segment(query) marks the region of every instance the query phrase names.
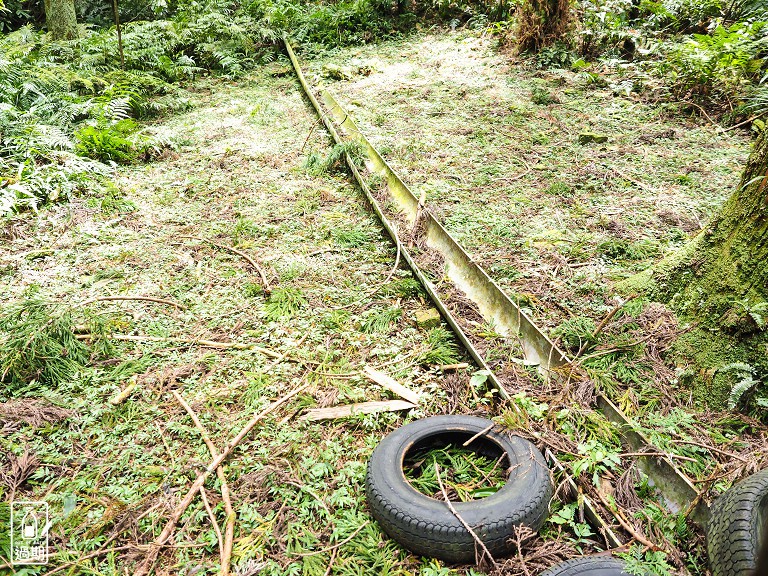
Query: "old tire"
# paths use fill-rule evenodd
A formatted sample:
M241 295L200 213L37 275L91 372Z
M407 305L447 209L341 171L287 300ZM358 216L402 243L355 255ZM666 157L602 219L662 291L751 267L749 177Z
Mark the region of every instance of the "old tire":
M622 561L608 557L582 557L569 560L553 567L541 574L540 576L631 576L625 569L625 565Z
M475 562L475 539L443 502L424 495L411 486L404 474L403 467L406 456L416 449L464 442L487 428L492 422L482 418L467 416L436 416L417 421L402 427L385 437L375 449L368 464L366 483L367 498L373 515L387 534L404 547L417 554L457 563ZM471 527L494 556L502 556L511 552L514 548L510 541L515 526L522 525L538 530L546 518L552 491L550 475L543 457L534 445L521 438L489 431L475 439L470 447L475 451L497 459L504 452L511 471L507 482L495 494L476 501L454 503L455 510Z
M768 516L768 469L764 469L738 483L718 498L711 507L711 515L707 527L707 549L713 576L743 576L752 575L756 567L758 555L763 537L765 521Z

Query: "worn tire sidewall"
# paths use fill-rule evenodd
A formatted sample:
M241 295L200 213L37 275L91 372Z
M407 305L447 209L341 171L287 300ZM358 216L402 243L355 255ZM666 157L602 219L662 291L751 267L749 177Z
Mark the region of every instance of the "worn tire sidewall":
M473 435L485 430L492 422L483 418L468 416L437 416L416 421L395 431L383 439L373 452L369 463L366 488L369 503L375 516L386 532L400 542L398 531L406 532L413 539L403 545L417 552L427 552L420 544L426 533L430 534L426 541L431 543L442 538L449 538L451 544L467 543L474 547L474 541L444 502L429 497L416 490L405 478L403 467L405 457L409 450L432 437L449 432L458 432ZM475 501L452 503L457 512L472 528L494 555L508 553L514 547L508 542L513 525L524 524L534 530L538 530L546 518L552 487L549 471L541 453L533 444L519 437L500 434L491 430L483 435L502 449L509 459L510 475L503 487L493 495ZM466 555L446 551L442 558L457 561L467 560ZM385 502L387 510L379 510L380 502L371 492L377 490ZM408 521L392 523L399 513Z

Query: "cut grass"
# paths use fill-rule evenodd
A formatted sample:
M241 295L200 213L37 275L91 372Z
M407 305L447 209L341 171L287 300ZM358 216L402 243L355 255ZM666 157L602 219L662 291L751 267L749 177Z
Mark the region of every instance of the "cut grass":
M49 340L61 358L71 363L32 387L26 385L40 370L34 359L55 357L48 348L10 364L20 385L1 388L0 403L16 396L61 404L72 410L66 421L37 426L5 419L0 452L21 455L27 448L41 463L17 493L29 499L46 499L52 510L51 546L57 563L75 562L109 540L108 547L151 542L178 498L210 456L195 427L170 393L174 389L191 405L219 449L257 411L301 381L311 385L302 396L247 437L225 467L237 513L233 569L243 572L258 565L261 575L324 574L332 556L319 550L349 539L335 554L335 573L416 573L426 563L390 542L370 519L363 499L365 464L374 446L388 430L413 417L442 412L448 396L439 374L415 362L414 355L426 348L426 336L406 320L421 305L419 284L403 269L376 298L384 299L381 313L359 306L336 310L349 302L359 302L390 273L396 253L377 232L379 227L344 176L332 170L309 176L303 167L309 154L328 155L328 140L318 129L300 152L315 121L292 78L272 78L266 72L235 84L206 79L199 83L193 110L152 127L158 133L184 140L178 155L152 164L119 168L115 179L120 187L101 211L84 198L2 223L16 231L0 247L3 269L0 287L12 310L36 310L24 302L25 291L35 284L41 297L60 306L104 295L138 295L171 298L187 307L179 310L147 302L105 302L86 310L74 309ZM366 364L412 380L424 397L423 405L407 414L374 414L315 424L303 423L294 418L304 407L382 399L359 373ZM181 517L174 549L163 552L163 566L203 566L203 571L218 571L218 544L202 503L197 499ZM181 238L192 235L207 238L229 238L239 249L259 259L274 284L266 298L253 271L234 258ZM72 329L91 317L101 319L100 332L112 346L112 360L80 354ZM116 575L134 570L135 551L118 551L73 565L71 573ZM208 349L189 343L199 339L268 348L286 356L284 363L251 349ZM269 112L281 121L254 122L241 112L248 101L269 101ZM216 480L205 485L215 518L223 525L225 515ZM457 354L450 334L444 331L436 345ZM462 394L457 398L464 412L478 408L474 399ZM121 404L108 402L133 382L137 385ZM46 313L33 327L23 314L26 335L53 316ZM109 341L109 334L136 336L138 341ZM352 251L326 252L329 240ZM113 209L118 199L133 210Z

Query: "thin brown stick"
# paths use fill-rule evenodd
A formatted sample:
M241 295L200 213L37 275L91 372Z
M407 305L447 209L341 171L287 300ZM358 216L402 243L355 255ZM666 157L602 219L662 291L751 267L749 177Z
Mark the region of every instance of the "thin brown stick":
M304 150L309 139L315 130L322 120L322 117L319 117L315 122L311 128L300 150L300 154L302 154Z
M762 112L749 118L748 119L727 128L722 129L721 132L725 133L740 127L744 125L752 122L757 119L766 114L766 112Z
M223 571L223 566L224 548L223 537L219 526L209 502L204 486L200 486L199 492L205 508L215 533L216 533L222 565L222 573Z
M326 572L325 572L324 576L330 576L335 561L337 556L338 551L337 549L333 549Z
M204 347L222 349L255 350L269 357L275 358L279 358L281 354L269 349L252 344L225 342L215 341L203 339L193 339L169 337L159 337L144 335L131 335L113 334L108 337L115 340L122 341L173 343L196 345ZM87 340L92 338L93 334L77 334L76 339Z
M492 566L496 567L496 562L486 546L473 530L459 514L451 502L441 479L439 466L435 459L434 463L437 480L447 506L452 513L459 521L466 530L468 531L475 541L481 548L489 560Z
M172 306L180 310L187 310L187 307L175 302L168 300L150 297L136 296L108 296L106 297L100 297L87 300L80 304L81 307L97 302L106 301L143 301L157 303Z
M619 457L646 457L650 456L657 457L664 457L677 459L692 462L697 462L696 459L672 453L658 452L632 452L626 453L619 454Z
M723 450L710 446L705 445L694 441L677 439L673 439L672 442L674 443L690 445L696 446L726 456L737 459L745 463L750 463L750 461L742 457L735 453Z
M244 259L256 270L260 277L263 285L264 293L269 294L271 290L267 276L263 269L254 258L244 252L233 247L222 244L203 238L192 236L182 236L182 238L194 239L203 242L232 253L236 254Z
M518 558L519 563L523 570L525 576L532 576L528 568L524 557L522 551L523 544L522 539L522 530L518 528L515 530L515 534L516 554Z
M347 305L335 309L342 310L354 307L370 299L383 287L388 284L392 277L393 277L399 266L401 257L402 244L396 234L396 243L397 249L395 262L384 281L373 288L370 292L366 294L359 300Z
M633 294L622 302L616 305L600 323L593 332L591 336L591 340L595 340L599 334L600 334L615 315L628 303L638 297L638 294ZM584 351L588 343L584 342L575 355L574 360L578 358Z
M497 424L493 423L477 433L462 444L463 447L467 447L479 437L486 434L488 432Z
M192 485L183 499L173 512L161 533L151 545L149 551L141 565L136 569L135 576L145 576L152 570L161 548L171 536L180 517L193 500L196 493L213 471L220 466L234 449L256 425L259 421L308 387L310 383L305 383L273 402L266 408L251 419L242 429L234 439L230 441L224 449L208 466L205 471L200 474Z
M215 470L221 486L222 499L224 503L226 516L224 540L221 556L221 572L222 576L228 576L230 568L234 537L234 528L236 520L236 513L232 505L230 491L223 466L220 466ZM209 450L212 458L218 457L218 452L205 428L194 411L178 392L175 390L172 392L177 401L181 404L195 424Z
M662 550L659 546L652 542L640 532L624 518L620 511L617 507L610 504L600 490L596 490L595 493L604 506L609 509L622 527L636 540L641 544L652 550Z
M344 545L350 541L371 522L367 520L356 529L355 531L342 541L334 545L315 551L303 553L298 553L294 552L293 555L298 556L305 557L318 555L324 553L335 550L339 548Z

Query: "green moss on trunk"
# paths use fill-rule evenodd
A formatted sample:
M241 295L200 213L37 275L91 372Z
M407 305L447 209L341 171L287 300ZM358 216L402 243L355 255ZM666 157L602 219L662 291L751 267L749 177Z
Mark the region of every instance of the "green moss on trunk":
M46 17L46 24L53 40L70 40L78 37L78 31L76 13L74 0L44 0L44 5Z
M625 282L622 290L645 292L658 301L668 303L682 321L692 324L694 329L679 339L676 349L682 362L690 362L694 396L706 399L710 405L721 407L727 397L727 384L717 382L717 369L730 362L742 362L750 364L768 377L768 334L765 330L768 319L768 202L768 130L756 142L738 188L726 202L715 219L683 250L661 262L652 269Z

